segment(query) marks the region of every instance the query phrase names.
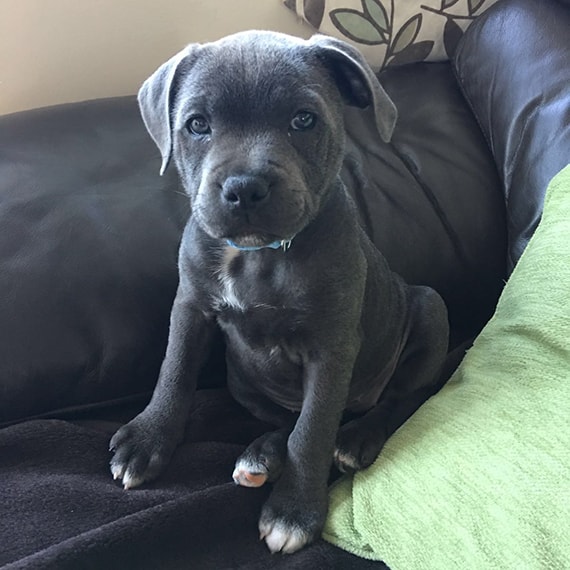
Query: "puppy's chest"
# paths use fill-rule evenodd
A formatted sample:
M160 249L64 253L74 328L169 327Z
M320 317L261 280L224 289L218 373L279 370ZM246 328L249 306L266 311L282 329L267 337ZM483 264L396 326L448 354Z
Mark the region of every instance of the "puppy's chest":
M295 279L286 274L286 269L280 262L271 263L258 257L253 259L254 252L242 252L228 246L224 251L215 273L211 295L211 302L221 324L231 325L239 330L244 336L252 337L258 334L268 336L285 336L298 330L304 318L304 311L300 309L301 303L296 292L291 290L290 282ZM280 255L272 250L271 254Z

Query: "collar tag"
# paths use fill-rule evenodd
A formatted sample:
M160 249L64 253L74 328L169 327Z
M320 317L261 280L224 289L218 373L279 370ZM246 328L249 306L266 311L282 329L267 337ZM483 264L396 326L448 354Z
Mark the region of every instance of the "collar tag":
M284 252L285 252L291 247L292 241L293 238L292 238L288 240L282 240L280 243L280 248L281 246Z

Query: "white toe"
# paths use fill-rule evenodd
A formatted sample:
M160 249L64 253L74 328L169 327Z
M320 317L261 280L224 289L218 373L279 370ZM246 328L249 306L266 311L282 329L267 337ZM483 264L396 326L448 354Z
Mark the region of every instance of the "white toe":
M335 461L337 466L341 472L345 473L347 468L351 470L359 470L359 465L356 459L352 455L345 453L340 452L337 448L334 455Z
M306 532L294 525L289 525L281 522L277 522L270 528L260 528L261 536L265 538L265 542L272 553L280 552L289 553L295 552L307 544L309 538Z
M124 466L120 465L112 465L111 467L111 471L114 480L122 479L124 472Z
M131 473L129 469L127 469L123 476L122 480L123 486L125 490L131 489L140 485L144 482L144 479L135 476Z

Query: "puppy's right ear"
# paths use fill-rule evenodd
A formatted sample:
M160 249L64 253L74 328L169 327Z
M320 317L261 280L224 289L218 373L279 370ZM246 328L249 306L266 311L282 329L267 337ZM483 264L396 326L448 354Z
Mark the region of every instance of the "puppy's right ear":
M160 151L162 158L162 163L159 175L163 175L170 161L172 150L172 128L171 109L176 89L176 78L182 67L186 68L186 64L195 58L198 46L197 44L191 44L160 66L143 84L138 93L138 102L144 123L149 133Z

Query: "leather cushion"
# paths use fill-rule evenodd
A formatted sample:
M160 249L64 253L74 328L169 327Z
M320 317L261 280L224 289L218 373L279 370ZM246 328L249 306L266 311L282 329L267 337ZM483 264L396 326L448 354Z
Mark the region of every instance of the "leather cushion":
M392 269L404 277L409 283L430 285L440 293L447 303L452 330L478 332L491 315L503 285L505 252L504 207L500 183L493 160L475 119L462 96L449 63L419 63L385 71L380 76L382 84L396 104L400 116L390 144L380 141L369 110L363 111L347 108L348 156L342 176L356 199L369 235L387 259ZM358 180L351 157L355 158L366 180Z
M131 98L81 103L0 117L0 314L0 379L2 386L0 421L33 416L42 412L135 395L149 389L156 377L164 350L170 304L177 284L177 240L189 209L186 199L178 194L174 172L162 179L155 175L159 154L140 123L137 107Z

